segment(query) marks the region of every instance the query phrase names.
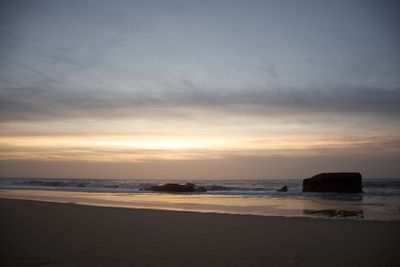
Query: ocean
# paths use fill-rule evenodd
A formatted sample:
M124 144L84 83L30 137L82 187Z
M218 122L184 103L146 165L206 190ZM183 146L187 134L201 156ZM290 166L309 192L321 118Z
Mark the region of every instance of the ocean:
M189 180L185 181L161 180L129 180L61 179L0 178L0 197L30 199L74 203L78 204L137 208L207 212L277 216L323 217L322 218L400 221L400 179L363 179L363 193L359 194L333 193L316 193L302 192L302 179L284 180L280 179L260 180ZM187 181L206 188L206 192L184 193L167 193L151 192L146 190L152 186L167 183L186 183ZM278 192L277 190L285 185L289 187L287 192Z

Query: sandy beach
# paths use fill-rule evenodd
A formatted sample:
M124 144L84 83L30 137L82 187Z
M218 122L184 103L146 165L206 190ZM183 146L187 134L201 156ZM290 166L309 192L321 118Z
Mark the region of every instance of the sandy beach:
M0 199L1 218L1 266L399 266L400 261L396 254L400 239L400 223L371 221L273 217L166 211L84 206L80 205L20 200L12 200Z

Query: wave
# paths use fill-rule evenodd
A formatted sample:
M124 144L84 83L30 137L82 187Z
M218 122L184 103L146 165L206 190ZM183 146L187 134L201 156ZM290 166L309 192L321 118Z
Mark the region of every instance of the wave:
M54 181L46 181L36 180L33 180L29 181L24 181L15 183L15 185L19 185L38 186L57 187L88 187L86 186L90 184L87 182L74 182Z
M162 181L158 180L148 181L126 180L106 180L84 179L41 179L19 178L0 178L0 189L31 189L69 191L87 192L132 193L151 193L148 189L153 186L171 182L183 183L183 181ZM266 180L212 181L199 180L195 181L189 181L205 188L207 192L201 194L231 196L282 196L319 197L319 193L302 193L302 181L300 180ZM367 180L363 182L365 195L376 196L400 196L400 180L380 180L377 179L373 180ZM289 192L277 192L277 190L286 184L289 188ZM323 198L330 197L338 197L333 194L331 195L325 193ZM342 193L339 197L347 198Z
M175 182L182 183L182 181L128 181L106 180L93 180L87 179L83 180L63 179L7 179L5 180L0 180L0 188L7 189L30 189L53 190L70 191L93 192L125 192L123 193L150 192L147 190L153 186L169 182ZM273 192L282 187L282 183L272 184L265 184L265 182L259 182L237 181L219 181L212 183L201 181L191 181L205 188L208 194L219 194L228 195L226 194L239 195L241 194L246 195L261 195Z
M387 179L382 179L380 180L364 181L363 184L364 187L369 188L396 188L400 189L400 182L399 180Z
M213 185L207 185L203 186L205 187L207 191L265 191L276 190L276 188L257 187L245 187L231 186Z

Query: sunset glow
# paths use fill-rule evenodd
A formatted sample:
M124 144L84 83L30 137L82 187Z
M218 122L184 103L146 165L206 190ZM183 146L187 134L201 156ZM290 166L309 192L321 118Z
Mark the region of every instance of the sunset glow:
M289 177L312 174L318 171L355 169L370 177L382 171L384 176L392 177L399 174L400 142L399 39L396 21L398 16L385 5L352 3L343 8L337 3L314 3L310 9L273 1L257 1L251 4L238 1L228 6L220 2L211 4L180 1L174 4L157 1L155 5L140 1L129 1L114 5L105 1L98 5L77 2L60 4L41 0L37 5L6 4L2 9L3 24L0 47L0 176L62 176L57 170L66 170L70 176L105 177L108 169L108 175L126 178L164 176L166 171L154 166L163 166L172 177L198 177L200 172L209 177ZM75 10L93 10L87 16Z

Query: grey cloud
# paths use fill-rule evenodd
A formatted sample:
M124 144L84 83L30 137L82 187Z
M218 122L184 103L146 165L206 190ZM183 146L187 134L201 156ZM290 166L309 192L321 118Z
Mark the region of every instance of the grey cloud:
M106 118L127 117L184 116L185 110L214 112L224 114L251 116L275 116L303 114L346 114L350 116L369 115L379 115L393 118L400 116L400 89L352 88L347 87L328 89L307 89L303 88L289 89L245 89L234 91L215 88L211 89L205 89L186 81L181 83L180 87L148 92L144 91L130 91L103 89L67 89L60 87L50 81L45 80L40 83L29 87L0 89L0 121L57 119L74 118Z
M121 1L117 4L106 1L40 1L28 4L21 1L2 1L0 33L3 37L0 44L0 121L14 121L57 120L69 118L109 118L122 117L185 116L186 110L249 116L279 116L305 114L346 114L351 116L370 115L395 118L400 114L400 96L397 47L400 39L394 26L398 20L397 11L399 5L392 1L346 1L345 5L339 2L304 1L300 4L289 4L285 1L159 1L155 4L145 1ZM165 78L184 69L182 77ZM120 82L125 85L113 87ZM303 64L307 60L314 64ZM283 80L290 85L282 85ZM328 81L335 81L339 86Z

